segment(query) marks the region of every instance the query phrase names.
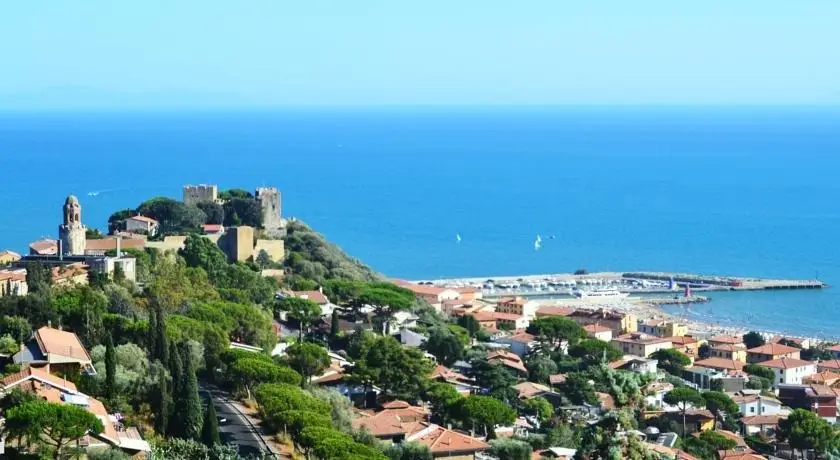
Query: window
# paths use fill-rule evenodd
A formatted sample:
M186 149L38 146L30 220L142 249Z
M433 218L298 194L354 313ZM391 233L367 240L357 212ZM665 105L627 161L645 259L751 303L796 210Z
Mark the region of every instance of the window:
M750 413L755 413L755 408L754 406L750 406Z

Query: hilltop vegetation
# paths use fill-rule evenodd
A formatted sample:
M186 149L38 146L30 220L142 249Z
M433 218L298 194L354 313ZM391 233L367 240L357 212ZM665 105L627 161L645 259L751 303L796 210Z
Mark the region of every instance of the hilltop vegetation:
M292 283L302 278L322 285L327 279L338 279L362 281L373 281L381 279L372 269L356 259L349 256L301 221L290 221L287 226L287 235L285 239L285 246L286 256L284 266L290 274Z

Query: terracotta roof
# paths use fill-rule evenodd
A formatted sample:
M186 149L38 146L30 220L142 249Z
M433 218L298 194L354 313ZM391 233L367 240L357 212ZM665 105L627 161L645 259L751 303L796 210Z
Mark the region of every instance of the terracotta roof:
M688 336L672 336L666 338L674 344L678 344L682 345L693 344L699 342L694 337Z
M6 390L10 389L27 381L35 380L47 383L54 386L67 389L76 392L77 388L73 382L57 377L40 369L29 366L17 373L9 375L1 380L3 385Z
M587 325L582 328L587 332L592 334L604 332L610 332L613 330L609 328L598 324L590 324L592 325Z
M402 409L410 407L410 405L408 402L400 400L395 400L382 404L382 408L385 409Z
M545 306L539 308L536 312L536 316L563 316L563 317L571 315L576 309L571 308L559 307Z
M790 358L782 358L758 363L759 365L772 368L783 369L795 368L802 367L810 365L815 365L815 362L805 361L800 359Z
M87 266L82 263L74 263L68 265L52 267L50 270L51 278L55 281L59 281L64 279L73 278L87 273Z
M524 343L526 344L535 341L535 336L531 334L523 332L512 336L508 337L508 339L518 342Z
M554 374L549 376L549 382L554 385L555 384L560 384L565 382L567 378L565 374Z
M707 359L695 361L694 366L716 369L736 370L738 371L742 370L745 365L745 363L741 361L721 358L707 358Z
M762 354L773 355L773 356L778 355L788 354L800 352L800 349L777 343L767 343L767 344L747 350L748 353Z
M41 240L30 243L29 248L36 253L42 255L52 255L57 253L58 247L58 243L56 240L48 239Z
M823 383L827 384L835 382L840 379L840 374L834 372L828 371L823 371L815 374L810 375L803 378L803 383Z
M536 383L530 382L522 382L513 386L519 393L519 399L530 399L544 393L550 392L551 390L548 386Z
M105 238L101 239L86 239L85 251L103 251L116 250L117 244L117 238ZM146 245L146 240L142 238L122 238L120 243L121 249L143 249Z
M829 369L840 370L840 360L834 359L830 359L828 360L822 360L817 363L818 367L822 369Z
M132 220L147 223L158 224L157 220L150 217L139 215L135 216L132 216L125 219L126 220Z
M490 446L478 439L465 434L436 425L423 423L423 427L406 438L407 441L415 442L427 446L433 455L439 455L444 454L448 456L453 456L459 454L473 453L488 449Z
M526 317L521 315L509 313L489 312L493 319L500 320L514 321L519 320Z
M74 333L51 328L46 326L39 329L35 332L35 338L43 353L47 353L70 357L82 361L90 362L90 358L85 348Z
M715 432L731 440L736 442L736 447L743 448L748 448L747 444L742 437L730 431L719 429ZM699 433L695 433L695 435L699 435Z
M724 344L715 346L711 347L711 349L716 350L726 351L733 352L737 351L746 350L746 347L741 344Z
M365 416L358 418L353 421L353 427L357 429L363 428L367 430L376 437L392 437L400 435L405 435L415 432L428 415L428 411L422 408L408 405L405 402L405 407L398 403L395 408L383 410L374 414Z
M320 305L324 305L330 302L325 295L321 292L316 290L317 291L293 291L295 296L299 298L306 299L310 300Z
M602 409L609 410L616 408L615 401L614 397L607 393L599 392L595 393L601 404Z
M429 285L422 285L409 282L402 280L392 280L393 283L397 285L410 290L418 295L439 295L447 289Z
M527 369L519 356L511 352L499 350L488 353L488 362L496 364L501 364L512 368L524 373L528 373Z
M774 343L779 343L784 340L784 341L788 341L796 344L801 347L804 341L802 339L794 337L774 336L769 341L769 342Z
M523 306L524 306L526 302L525 298L519 297L509 297L507 298L500 298L497 302L498 305Z
M743 339L741 336L733 335L717 335L707 340L710 342L716 342L721 343L736 344L743 343Z
M312 380L311 383L314 384L322 384L340 381L345 378L345 374L342 372L335 372L328 374Z
M205 233L215 233L220 232L224 229L222 224L205 224L201 227Z
M742 417L740 421L746 425L777 425L779 421L786 418L780 415L755 415L757 416Z
M831 351L840 352L840 344L836 344L826 348L826 350Z
M468 377L458 372L452 370L440 364L438 364L432 371L428 378L432 379L436 379L441 378L448 382L452 382L467 383L471 381Z
M670 339L659 337L653 336L636 332L638 333L632 333L620 335L613 338L613 341L630 343L649 344L666 343L670 343Z
M4 251L0 251L0 257L7 256L11 257L12 259L19 260L21 259L21 255L13 251L9 250L2 250Z
M496 321L495 312L476 311L478 312L468 313L468 315L473 316L473 318L480 322L491 321Z

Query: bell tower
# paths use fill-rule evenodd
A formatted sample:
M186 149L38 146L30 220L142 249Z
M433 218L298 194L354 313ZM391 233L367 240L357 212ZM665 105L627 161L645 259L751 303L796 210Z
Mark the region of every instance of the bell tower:
M61 249L64 255L84 255L86 243L86 230L81 221L81 206L78 200L75 196L69 195L65 201L63 209L63 223L59 227L59 238L61 242Z

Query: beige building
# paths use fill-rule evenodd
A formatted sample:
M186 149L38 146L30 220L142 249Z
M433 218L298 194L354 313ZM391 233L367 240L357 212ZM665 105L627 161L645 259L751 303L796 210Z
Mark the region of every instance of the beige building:
M603 326L599 324L594 324L590 325L583 326L584 331L591 337L607 342L611 341L613 336L613 332L610 328Z
M88 352L74 333L45 326L35 331L31 339L25 343L20 352L13 356L14 362L18 364L41 368L48 373L73 372L95 372Z
M648 321L639 320L638 325L638 332L639 332L660 337L666 337L683 336L687 334L688 328L686 324L663 320L657 320L653 319Z
M11 296L23 296L28 294L28 285L26 279L26 269L17 269L15 270L0 270L0 297Z
M0 251L0 265L7 265L20 260L21 259L21 255L15 252L9 250Z
M728 360L736 360L742 362L747 362L747 352L746 347L742 344L720 344L710 348L710 357Z
M648 357L655 352L662 349L668 349L672 348L672 342L668 339L649 335L636 332L636 333L625 334L614 338L611 343L627 354L643 357Z
M219 246L231 262L243 262L253 256L254 243L255 243L253 227L247 226L229 227L226 232L219 240Z
M500 313L512 314L521 316L534 317L539 306L537 302L528 300L522 297L509 297L499 299L496 306L496 311Z
M565 316L573 320L582 326L593 324L599 324L613 330L615 334L628 333L637 332L638 325L636 316L632 314L600 308L595 310L587 309L578 309Z

